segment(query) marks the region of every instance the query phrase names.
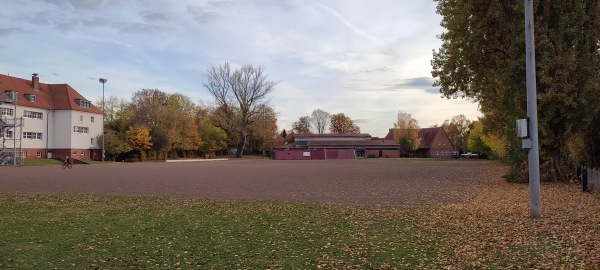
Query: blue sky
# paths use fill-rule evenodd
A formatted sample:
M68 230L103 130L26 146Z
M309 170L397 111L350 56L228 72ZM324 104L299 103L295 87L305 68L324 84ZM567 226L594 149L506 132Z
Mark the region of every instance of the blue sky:
M207 68L212 64L218 65L227 62L234 66L252 63L265 68L271 80L278 82L270 101L278 113L279 127L289 129L294 121L318 108L333 113L343 112L354 120L363 132L376 136L384 136L392 125L399 111L411 113L422 127L439 124L457 114L465 114L470 120L480 116L476 103L463 100L447 100L432 86L431 67L432 50L439 48L441 42L435 37L443 31L439 24L441 17L435 13L434 1L384 0L234 0L229 1L95 0L25 0L3 2L0 16L0 73L28 79L32 73L38 73L43 83L67 83L92 101L102 97L102 86L97 79L101 77L108 79L105 95L129 99L133 92L145 88L156 88L168 93L182 93L197 102L212 100L203 85Z

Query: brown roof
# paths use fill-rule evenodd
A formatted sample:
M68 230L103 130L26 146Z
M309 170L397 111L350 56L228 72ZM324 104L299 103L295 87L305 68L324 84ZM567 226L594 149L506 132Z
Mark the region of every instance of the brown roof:
M422 128L418 130L418 135L417 135L420 140L419 148L431 148L432 145L435 139L439 132L444 132L443 128L441 127L435 127L431 128ZM387 140L394 140L394 128L391 128L385 138Z
M393 141L387 140L383 140L367 140L345 141L313 141L307 142L308 147L325 146L343 146L353 147L384 146L392 146L399 147L399 145Z
M16 91L20 94L17 103L18 106L25 106L44 109L61 110L74 110L102 114L104 113L91 103L90 108L80 107L75 101L75 99L88 100L67 84L49 84L39 83L37 89L34 90L33 81L38 76L33 76L32 80L28 80L0 74L0 95L4 95L6 91ZM32 102L24 96L26 95L35 95L36 99L36 102Z
M436 127L432 128L423 128L418 131L418 136L420 140L420 143L419 148L431 148L437 135L441 132L444 132L442 127Z
M294 134L295 139L296 138L333 138L337 137L350 138L371 138L371 134L362 133L364 134Z

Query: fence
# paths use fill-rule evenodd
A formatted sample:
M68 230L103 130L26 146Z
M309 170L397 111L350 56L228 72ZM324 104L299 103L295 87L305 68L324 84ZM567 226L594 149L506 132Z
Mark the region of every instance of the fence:
M577 170L577 174L582 181L582 185L583 191L587 192L600 193L600 172L599 168L591 168L584 166L578 166Z

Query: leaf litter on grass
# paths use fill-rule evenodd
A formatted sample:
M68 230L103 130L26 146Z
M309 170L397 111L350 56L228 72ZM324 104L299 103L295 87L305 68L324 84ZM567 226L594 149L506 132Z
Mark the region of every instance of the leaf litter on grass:
M600 268L600 195L594 194L582 193L577 185L553 183L542 185L542 204L543 218L533 220L529 216L529 190L527 185L507 183L503 181L497 181L473 200L466 203L448 204L437 209L430 215L420 215L426 230L441 242L435 264L431 268L447 268L454 269L477 268L483 269L508 268L562 269Z
M580 192L578 186L570 184L542 184L542 219L529 219L529 195L527 185L506 183L499 179L492 184L480 187L481 193L467 202L439 204L422 207L397 206L388 208L275 202L227 202L212 200L191 200L178 198L78 195L26 195L0 194L0 233L4 236L0 241L0 268L26 269L31 267L66 268L115 268L154 269L201 268L340 269L495 269L499 268L568 269L600 269L600 195Z

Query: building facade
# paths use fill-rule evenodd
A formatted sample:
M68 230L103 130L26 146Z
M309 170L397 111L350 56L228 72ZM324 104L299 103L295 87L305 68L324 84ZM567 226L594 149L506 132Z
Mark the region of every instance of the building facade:
M40 83L38 75L34 73L31 80L23 79L0 74L0 158L0 162L19 159L52 158L64 158L68 156L76 159L87 160L101 160L101 147L96 138L102 133L103 124L103 113L88 100L67 84L48 84Z
M418 130L417 136L419 139L419 146L417 150L414 154L415 157L426 158L443 158L445 159L454 157L454 148L448 136L442 127L435 127L433 128L422 128ZM389 131L385 138L393 140L394 138L394 129L389 129Z
M299 135L294 135L294 143L280 144L274 148L275 152L274 158L279 160L284 159L352 159L368 157L396 158L400 157L400 146L393 141L371 137L369 134L301 134Z
M423 128L418 130L419 148L415 151L403 151L398 143L396 143L394 136L394 129L390 129L385 138L372 137L368 134L306 134L294 135L294 143L287 143L283 140L279 140L281 143L274 148L274 159L281 160L346 159L366 158L370 157L375 158L395 158L404 157L437 158L448 159L453 157L454 150L449 138L443 128Z

